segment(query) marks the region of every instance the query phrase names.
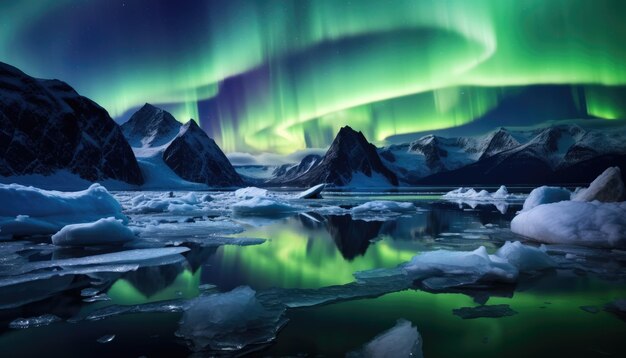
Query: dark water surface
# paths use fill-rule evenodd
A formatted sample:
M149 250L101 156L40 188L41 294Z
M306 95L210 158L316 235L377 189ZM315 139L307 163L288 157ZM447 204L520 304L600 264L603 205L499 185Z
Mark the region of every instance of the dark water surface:
M47 298L0 311L0 355L7 357L20 356L100 356L104 357L185 356L191 354L184 342L174 336L182 313L137 313L95 321L61 322L42 327L11 329L8 324L18 317L29 317L52 313L66 320L111 304L128 305L198 296L205 284L218 286L214 290L227 291L244 284L259 292L273 287L313 289L354 282L353 272L376 268L391 268L410 259L417 253L434 249L472 250L483 245L492 253L506 240L517 238L507 230L511 219L520 208L519 203L497 208L492 205L471 206L440 201L437 194L395 193L388 195L361 195L361 199L414 201L419 211L393 218L358 217L309 213L276 219L234 218L247 230L234 236L266 238L267 242L259 245L204 247L190 245L191 251L185 253L186 262L154 267L146 267L114 277L73 277L70 282L48 282L62 287ZM300 355L344 356L346 352L357 349L380 333L392 327L398 319L406 319L416 325L423 339L423 349L425 357L587 357L626 356L626 324L614 315L603 310L604 305L616 299L626 297L626 285L621 275L596 274L574 269L521 277L517 286L470 295L462 293L431 293L416 289L314 307L288 309L286 315L289 321L279 333L275 342L251 354L265 356L289 356ZM505 304L518 313L509 317L465 319L453 314L454 309L479 306L477 302L493 305ZM95 281L106 282L106 292L111 301L83 303L80 292ZM326 198L336 204L353 205L351 195L338 194ZM624 272L623 262L611 262L611 272ZM114 333L115 339L108 343L98 343L97 338ZM22 289L36 291L37 287L26 286ZM596 307L584 311L581 306ZM597 265L608 265L605 259Z

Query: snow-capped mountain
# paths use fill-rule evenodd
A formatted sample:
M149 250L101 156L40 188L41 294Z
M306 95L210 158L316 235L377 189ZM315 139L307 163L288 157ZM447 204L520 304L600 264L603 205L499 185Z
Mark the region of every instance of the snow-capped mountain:
M183 125L179 122L168 112L149 104L145 104L142 108L133 115L122 127L123 132L131 144L140 164L142 171L146 177L148 187L161 188L180 187L202 189L202 185L213 187L240 186L243 182L217 144L192 120Z
M374 187L398 185L398 180L395 174L384 165L379 156L376 147L368 142L361 132L357 132L348 126L341 128L325 155L319 159L315 156L306 156L298 166L285 170L285 174L272 180L272 184L279 184L289 186L309 186L324 183L337 186L351 186Z
M203 183L209 186L238 186L243 184L242 178L238 175L224 154L213 139L209 138L207 134L197 125L195 121L191 120L181 127L180 132L175 138L167 147L163 153L163 160L172 170L182 178L190 182Z
M88 181L96 181L110 179L117 180L132 184L142 184L144 180L134 155L119 127L111 118L106 110L87 98L80 95L69 85L58 80L48 80L36 79L7 64L0 63L0 175L6 177L37 175L47 176L65 172Z
M273 177L269 182L270 184L275 183L279 184L287 181L295 179L305 174L321 162L322 156L314 154L306 155L299 164L285 164L278 167L273 171L272 176Z
M610 131L586 130L576 125L561 125L532 131L510 132L502 129L474 140L478 145L480 155L468 164L457 167L449 167L445 170L431 171L422 171L422 178L405 176L401 179L414 184L517 184L556 183L582 183L594 178L608 165L623 165L626 161L626 136L624 131L614 130ZM467 159L473 157L468 149ZM454 141L461 140L457 137Z
M125 136L132 147L151 147L160 146L169 142L179 133L181 124L168 112L147 103L143 107L132 115L128 121L124 123L121 127Z

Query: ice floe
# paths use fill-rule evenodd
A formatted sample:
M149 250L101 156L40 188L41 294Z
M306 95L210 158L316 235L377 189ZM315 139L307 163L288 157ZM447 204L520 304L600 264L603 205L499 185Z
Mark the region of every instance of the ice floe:
M266 197L254 197L249 199L243 200L233 205L232 206L233 214L238 215L265 216L270 216L296 212L302 209L302 208L289 204L288 203L277 199Z
M438 291L453 287L469 286L479 283L483 284L496 283L513 283L517 281L520 272L531 271L549 268L553 266L547 254L539 249L529 248L519 243L508 243L492 256L488 254L486 248L482 246L472 251L462 251L440 250L424 252L413 257L410 261L392 269L377 269L355 273L358 280L368 280L379 277L405 276L412 280L419 281L426 289Z
M285 307L281 305L270 307L261 303L256 297L256 292L248 287L239 287L227 293L218 293L193 299L189 308L185 310L176 334L186 340L193 351L234 351L241 350L248 346L265 344L274 340L278 331L287 321L284 317Z
M451 199L455 200L460 199L476 201L488 201L511 200L519 200L523 198L521 195L509 194L508 189L503 185L496 192L491 193L486 190L477 191L473 188L468 188L462 187L451 191L443 195L442 198L447 199Z
M412 212L416 211L416 207L412 203L408 202L384 201L380 200L381 201L372 201L356 206L351 209L352 214L364 214L370 212L392 212L397 213Z
M9 327L15 329L24 329L34 327L39 327L49 325L53 323L63 321L60 317L50 314L41 315L41 316L26 318L18 318L9 323Z
M242 199L248 199L258 197L264 197L268 196L268 190L255 187L247 187L245 188L237 189L235 192L235 197Z
M68 246L110 245L121 244L134 240L136 235L120 220L113 217L101 219L92 223L88 223L72 224L65 226L59 231L51 237L52 241L55 245Z

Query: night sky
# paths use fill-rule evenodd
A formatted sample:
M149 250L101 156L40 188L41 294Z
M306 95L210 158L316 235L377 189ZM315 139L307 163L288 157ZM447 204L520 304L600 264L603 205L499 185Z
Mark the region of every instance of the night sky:
M462 126L500 110L500 116L490 117L494 127L506 122L507 112L500 107L529 88L550 85L567 93L553 102L570 101L578 110L574 115L610 119L626 118L626 1L620 0L218 0L209 1L101 0L4 0L0 2L0 59L36 77L62 79L104 107L120 123L145 102L168 108L180 122L193 118L227 151L290 153L303 148L327 146L340 126L349 124L377 143L415 133ZM540 117L531 112L527 114L529 123Z

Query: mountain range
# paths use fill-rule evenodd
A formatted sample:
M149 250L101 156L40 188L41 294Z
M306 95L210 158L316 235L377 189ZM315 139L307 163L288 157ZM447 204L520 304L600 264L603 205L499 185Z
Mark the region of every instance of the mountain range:
M529 130L512 130L500 128L481 136L447 137L428 135L408 143L378 148L368 142L364 135L347 126L340 129L325 155L309 154L298 163L281 165L233 167L218 145L192 119L182 125L170 113L147 103L120 126L113 121L105 110L61 81L35 79L9 65L0 63L0 182L16 182L33 175L48 178L60 172L66 172L88 182L112 180L129 185L133 188L152 189L236 187L244 185L306 187L322 183L337 187L383 187L425 185L567 184L588 183L607 167L618 165L626 174L626 126L612 127L608 130L590 129L574 124L564 124Z

